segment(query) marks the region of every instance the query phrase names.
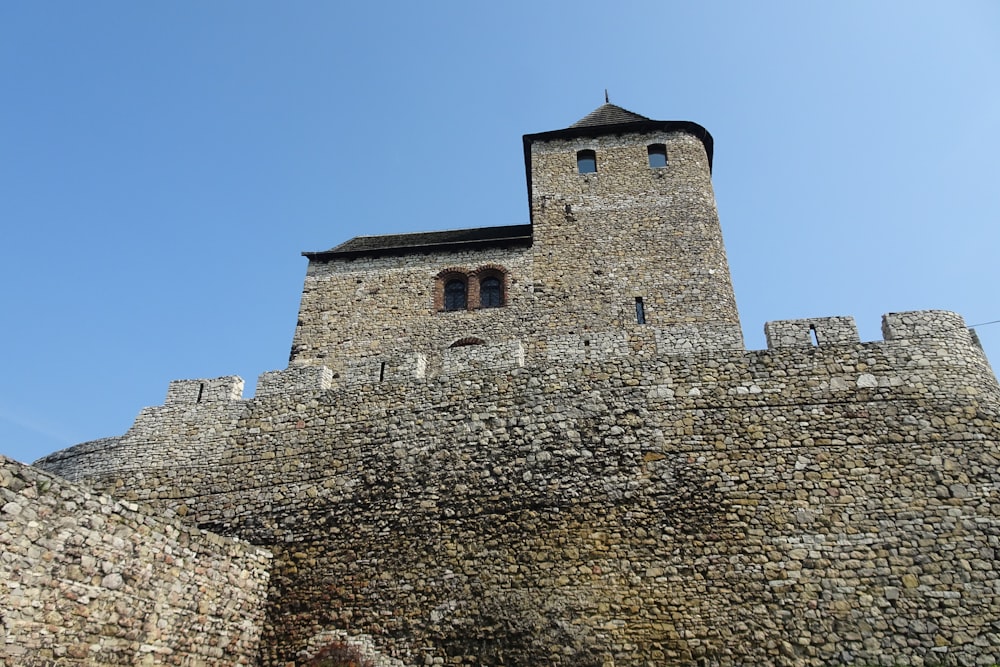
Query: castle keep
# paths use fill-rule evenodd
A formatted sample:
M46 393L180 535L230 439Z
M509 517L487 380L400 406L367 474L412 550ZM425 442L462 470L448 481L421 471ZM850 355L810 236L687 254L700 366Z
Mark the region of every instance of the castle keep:
M261 375L253 398L243 398L240 377L174 381L163 405L144 409L127 433L54 453L27 467L5 460L0 485L5 545L4 643L11 664L293 665L334 641L356 647L381 665L990 665L1000 661L1000 532L998 422L1000 387L975 337L958 315L941 310L884 315L883 340L862 343L850 316L769 322L766 350L745 350L711 184L713 137L694 122L655 121L607 103L568 128L523 137L531 222L524 225L355 238L327 250L304 253L309 261L288 368ZM114 524L112 541L97 528Z

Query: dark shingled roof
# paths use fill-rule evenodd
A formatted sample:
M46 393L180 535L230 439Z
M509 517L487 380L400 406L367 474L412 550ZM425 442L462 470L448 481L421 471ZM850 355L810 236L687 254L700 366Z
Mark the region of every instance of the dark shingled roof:
M355 237L329 250L314 252L303 252L302 255L312 260L324 261L336 258L348 258L362 256L374 256L404 253L415 251L442 251L489 247L531 246L531 224L440 231Z
M570 126L572 128L589 127L633 122L638 121L647 121L651 119L632 112L613 104L606 103L578 121Z

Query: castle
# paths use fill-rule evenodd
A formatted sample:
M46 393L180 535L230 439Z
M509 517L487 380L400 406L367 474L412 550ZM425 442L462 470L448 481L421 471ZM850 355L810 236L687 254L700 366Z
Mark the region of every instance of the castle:
M1000 387L976 339L958 315L941 310L885 315L882 341L862 343L850 316L768 322L766 350L745 350L711 183L713 137L697 123L653 120L607 103L567 128L523 137L530 224L354 238L329 250L304 253L309 261L288 369L262 374L254 398L243 398L240 377L172 381L163 405L144 409L127 433L53 453L29 467L3 460L2 654L10 665L295 665L333 641L357 647L379 665L989 665L1000 661L1000 480L998 438Z

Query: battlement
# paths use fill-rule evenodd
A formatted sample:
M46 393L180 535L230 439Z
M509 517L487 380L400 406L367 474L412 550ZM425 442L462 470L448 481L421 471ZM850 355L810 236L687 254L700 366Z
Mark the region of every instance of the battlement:
M376 650L404 657L404 664L425 664L413 645L438 658L448 650L377 631L388 618L418 619L454 633L487 626L497 607L528 627L548 628L536 611L557 599L574 618L601 617L603 606L641 598L654 622L680 625L717 653L735 644L712 633L717 624L737 628L748 615L781 611L769 592L780 589L783 600L815 600L817 615L793 614L768 637L821 635L867 622L843 596L817 599L813 592L830 580L854 577L858 597L877 600L888 626L946 619L934 595L959 596L971 634L990 635L992 583L998 576L990 554L995 536L992 513L1000 483L996 437L1000 424L1000 390L959 316L934 311L887 315L888 340L859 343L850 317L768 323L772 343L817 330L818 345L793 344L756 351L711 349L673 355L657 351L654 328L549 340L549 356L518 364L530 341L463 345L446 350L449 372L402 374L340 376L323 366L300 366L261 374L256 398L238 399L238 377L174 382L171 404L145 409L125 436L38 463L52 471L73 470L95 488L112 490L203 527L275 547L278 578L298 597L277 597L270 622L287 655L344 628L322 615L330 607L352 619L349 631L370 634ZM870 662L894 640L891 631L866 630L872 649L841 642ZM306 622L283 612L305 598L332 600ZM898 555L883 568L888 574L858 577L856 562L884 559L890 549ZM628 645L628 635L605 623L596 641L602 646ZM686 662L686 645L672 639L663 651L679 664ZM943 581L938 572L963 572L964 562L984 576ZM542 637L550 645L586 645L586 637ZM966 528L961 543L938 527L943 520ZM599 576L626 567L627 577ZM703 577L687 576L698 561ZM206 393L232 400L204 401ZM754 664L773 663L761 652ZM705 614L687 613L696 603Z
M968 335L970 331L962 317L956 313L942 310L926 310L884 314L882 321L882 330L885 341L911 338L934 337L958 337L963 338Z
M264 397L296 391L321 391L329 389L333 382L333 372L325 366L293 366L286 369L266 372L257 377L256 397Z
M238 376L226 376L212 379L176 380L170 382L164 405L227 402L241 399L244 387L244 381Z
M705 354L714 351L720 354L744 353L736 336L723 325L714 337L707 337L698 346L699 331L686 336L684 326L673 329L642 327L627 331L558 335L542 341L511 340L499 343L489 343L473 338L461 340L451 347L432 353L412 352L364 358L343 363L340 373L325 365L294 365L282 370L269 371L259 375L255 397L262 398L299 393L310 393L359 385L421 381L473 372L492 372L539 365L595 363L621 357L655 358ZM925 363L945 363L963 357L968 351L981 352L977 342L960 315L947 311L929 310L885 314L881 320L885 340L861 343L854 317L842 316L771 321L765 324L767 349L776 352L835 346L884 345L910 340L947 343ZM243 380L236 375L217 378L176 380L170 383L164 407L198 404L214 405L242 401ZM544 356L530 357L528 349L544 348ZM854 386L854 381L838 381L835 386Z
M768 349L844 344L855 344L860 342L859 334L853 317L852 316L833 317L770 321L765 324L765 332Z
M834 345L850 345L859 343L860 339L855 321L851 316L812 318L772 321L765 323L765 331L768 349ZM915 338L968 339L975 343L975 337L960 315L949 311L937 310L925 310L885 314L882 318L882 331L885 342Z

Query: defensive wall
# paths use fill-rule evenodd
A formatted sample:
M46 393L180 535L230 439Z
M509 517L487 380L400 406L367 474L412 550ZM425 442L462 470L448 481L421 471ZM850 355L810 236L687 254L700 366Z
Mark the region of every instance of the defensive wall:
M0 456L0 664L11 667L159 665L210 666L257 664L271 560L269 551L174 521L163 520L137 504L97 493L34 468Z
M999 390L989 364L959 316L939 310L886 315L882 341L861 343L850 317L768 323L768 350L672 348L666 330L640 326L617 333L563 335L540 356L524 356L524 349L542 349L540 341L521 340L404 354L359 372L308 364L262 375L255 398L241 399L242 381L236 377L172 382L164 406L145 408L127 434L54 453L35 465L198 526L264 546L274 554L260 656L264 665L285 665L323 636L364 636L382 654L405 665L827 665L988 665L1000 661L1000 578L995 556L1000 543Z

